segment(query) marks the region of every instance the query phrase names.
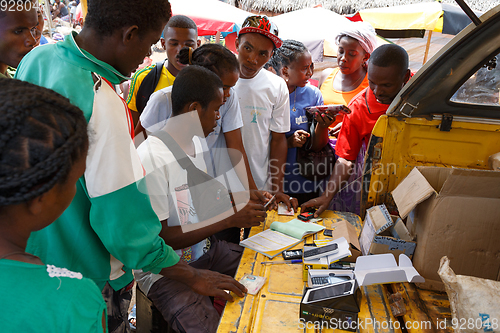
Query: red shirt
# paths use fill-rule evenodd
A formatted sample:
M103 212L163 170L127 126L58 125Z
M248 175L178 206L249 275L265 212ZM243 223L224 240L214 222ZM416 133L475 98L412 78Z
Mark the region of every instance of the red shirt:
M338 156L347 160L352 161L356 160L358 154L364 141L367 144L374 126L380 116L386 113L389 106L388 104L382 104L377 101L371 89L367 87L354 97L351 101L348 106L352 113L344 116L341 129L338 138L335 149Z

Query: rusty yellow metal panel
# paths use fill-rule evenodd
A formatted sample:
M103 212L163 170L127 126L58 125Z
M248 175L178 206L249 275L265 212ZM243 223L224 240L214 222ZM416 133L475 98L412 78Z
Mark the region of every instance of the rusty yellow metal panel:
M411 118L399 119L395 117L381 116L372 131L372 139L378 140L374 147L374 155L371 179L366 208L383 203L389 206L393 205L390 193L409 172L416 166L434 166L481 169L487 169L488 156L500 151L500 123L494 121L490 124L470 121L454 120L450 132L439 131L440 120L430 120L423 118Z
M302 264L292 264L263 265L262 262L271 260L256 252L245 248L236 277L237 281L246 273L267 277L266 283L258 294L254 296L250 295L240 298L234 295L236 301L226 305L218 330L219 333L236 332L240 333L257 332L283 333L288 332L316 332L331 333L334 329L326 328L320 330L314 329L313 325L305 327L299 323L299 306L305 284L302 279ZM392 284L361 287L362 296L359 315L359 333L402 333L401 327L405 327L405 322L414 323L421 321L431 321L435 323L440 319L450 317L449 304L445 294L419 290L410 284ZM355 214L326 211L322 214L324 226L331 228L333 223L342 220L346 220L354 225L359 235L361 228L361 218ZM393 316L388 299L389 295L398 291L402 294L407 312L405 316L397 318ZM265 225L267 229L273 221L286 222L292 218L287 216L279 216L274 212L269 212ZM412 329L407 331L412 333L429 332L425 329L413 329L416 325L411 325ZM263 227L253 227L250 236L262 231ZM321 240L324 235L320 233L315 236ZM277 257L272 260L281 261L282 257ZM304 243L300 243L296 248L302 248ZM335 330L335 332L348 332L341 330ZM307 241L312 241L312 235Z
M387 297L387 293L383 285L375 285L371 286L360 287L363 295L359 314L360 322L359 320L360 325L359 329L360 333L369 333L373 332L382 333L400 333L401 331L398 320L392 315Z
M452 332L446 328L446 323L451 317L448 298L444 293L418 289L415 285L407 283L390 284L388 293L400 293L403 299L406 312L401 318L401 322L409 333L432 332Z
M246 273L267 277L267 282L256 296L248 295L242 298L235 297L235 302L227 304L218 329L219 333L236 332L270 332L274 333L295 332L314 332L314 329L301 329L299 325L299 306L305 285L302 279L302 265L294 264L262 265L261 261L270 261L265 256L245 248L238 271L235 278L239 280ZM324 226L330 227L337 221L346 220L355 226L358 233L361 229L361 221L358 215L347 213L342 213L328 211L322 214ZM274 211L268 213L265 228L269 227L272 222L276 221L285 222L289 221L291 217L279 215ZM253 227L250 236L262 231L263 227ZM334 332L330 329L322 329L322 333ZM324 238L323 234L316 234L318 239ZM304 243L300 243L296 248L302 248ZM272 260L283 260L280 256ZM308 239L312 241L312 236Z

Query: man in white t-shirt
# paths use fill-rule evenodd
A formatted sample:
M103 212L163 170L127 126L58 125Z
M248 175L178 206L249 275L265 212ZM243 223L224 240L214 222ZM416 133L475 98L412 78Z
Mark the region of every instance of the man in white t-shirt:
M224 174L231 178L227 181L232 191L242 191L249 188L248 181L241 181L230 168L233 167L228 151L225 134L236 130L240 130L243 125L238 99L233 87L231 86L229 96L219 110L220 117L217 121L217 125L206 139L207 146L211 153L210 160L205 162L208 164L207 171L213 177L223 178ZM149 133L159 130L164 127L167 121L172 116L172 105L171 98L172 86L158 90L153 93L140 117L140 121L143 128ZM246 179L247 174L243 173Z
M264 206L260 203L250 202L242 209L234 214L233 209L221 213L222 218L214 223L200 218L202 214L196 210L196 197L192 198L193 188L189 186L188 173L178 162L179 158L188 158L198 170L206 171L202 140L210 134L216 126L219 115L218 110L223 103L222 81L216 74L202 67L194 65L184 68L177 76L172 89L172 115L161 130L163 134L151 134L138 148L138 152L147 174L147 189L152 206L163 225L161 235L167 244L176 250L181 258L195 268L207 269L234 276L243 250L239 245L215 239L214 234L230 227L249 227L258 225L265 220L266 214ZM136 277L140 287L153 302L174 330L190 332L215 332L220 318L208 296L198 295L180 283L161 276L138 272ZM165 134L168 134L171 141L166 141Z
M272 55L275 49L281 46L282 42L278 37L278 30L272 22L265 16L249 16L243 23L235 44L238 52L238 61L240 65L240 77L235 86L235 90L238 96L244 125L242 129L243 142L253 177L258 189L268 191L276 195L276 202L284 202L290 208L290 198L283 193L283 180L287 151L287 144L285 135L290 129L289 93L286 84L283 79L267 71L262 69Z

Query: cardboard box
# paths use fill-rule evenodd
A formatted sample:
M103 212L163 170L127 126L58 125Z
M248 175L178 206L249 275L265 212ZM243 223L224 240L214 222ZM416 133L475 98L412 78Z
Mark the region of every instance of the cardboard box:
M424 282L424 278L415 270L410 259L406 255L402 254L399 255L399 265L397 264L393 254L387 253L388 254L383 254L367 256L362 256L357 259L354 273L359 286L363 286L375 284L381 284L401 282Z
M343 220L345 221L341 221L333 223L332 226L333 231L332 234L333 239L337 239L343 237L346 239L349 244L349 249L351 253L351 256L343 259L345 261L355 263L357 257L361 256L361 250L359 242L357 233L355 228L350 222Z
M342 283L315 288L306 288L300 304L300 320L303 322L325 322L329 328L337 328L355 332L357 328L357 323L361 293L356 284L356 280L351 280ZM310 301L311 292L315 291L319 291L324 288L330 288L335 289L340 287L340 295L331 297L320 301ZM335 294L336 290L330 290L327 294ZM348 285L348 288L343 288L344 285Z
M391 253L398 259L400 254L405 254L411 258L415 250L416 245L401 219L397 216L390 215L385 205L370 207L367 211L365 222L360 237L360 245L363 255Z
M419 287L435 290L445 290L438 273L440 259L444 256L450 258L456 274L473 276L499 281L500 260L500 172L494 171L432 167L415 167L392 193L402 219L413 212L412 221L407 221L411 233L415 235L418 243L413 258L413 265L427 281Z

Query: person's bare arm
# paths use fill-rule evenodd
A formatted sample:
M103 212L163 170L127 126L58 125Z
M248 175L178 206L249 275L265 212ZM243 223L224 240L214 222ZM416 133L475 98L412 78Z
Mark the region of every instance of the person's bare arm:
M327 187L324 193L318 198L312 199L301 205L301 212L307 211L307 209L313 207L318 208L314 215L314 217L317 217L324 211L328 208L329 204L335 195L346 183L351 173L354 163L353 161L349 161L343 158L339 158L336 163L332 174L327 183Z
M225 291L228 290L233 292L240 297L243 297L244 293L247 291L245 287L230 276L213 271L193 268L183 261L181 259L177 264L162 269L160 274L168 278L185 284L191 288L195 292L202 295L219 297L231 301L235 300L230 294Z
M248 185L250 190L256 190L257 188L251 172L247 156L244 147L240 128L235 130L224 133L227 148L229 149L229 155L233 166L236 166L239 162L239 154L232 154L232 149L236 150L240 152L245 164L246 175L238 168L236 168L236 172L243 185L248 181ZM244 178L248 178L247 180Z
M260 225L260 223L265 221L266 216L266 211L263 205L254 202L250 202L245 205L245 207L236 213L222 220L217 221L217 217L210 220L196 223L199 228L188 232L183 232L181 226L168 226L167 220L162 220L162 228L160 235L164 240L166 244L170 246L175 250L191 246L221 231L231 227L248 228Z
M315 119L317 122L317 126L316 124L314 139L311 148L313 151L317 152L321 151L326 144L328 144L329 138L329 126L334 122L335 118L330 118L327 114L316 112Z
M320 76L319 83L318 81L318 86L320 89L322 85L328 76L333 72L334 68L325 68L327 69L323 70Z
M147 132L142 125L139 119L137 119L137 124L135 127L134 137L138 137L139 135L143 135L144 137L144 141L147 137ZM139 116L138 112L132 111L131 110L132 116L133 117L134 117L134 113L138 115L136 116L139 117Z

